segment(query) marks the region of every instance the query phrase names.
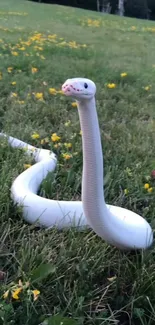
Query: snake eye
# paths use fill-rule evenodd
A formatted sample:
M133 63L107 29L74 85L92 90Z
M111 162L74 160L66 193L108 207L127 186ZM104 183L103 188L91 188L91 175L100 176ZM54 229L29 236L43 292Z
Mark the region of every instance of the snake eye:
M84 88L88 89L86 88L88 88L88 84L86 83L84 83Z

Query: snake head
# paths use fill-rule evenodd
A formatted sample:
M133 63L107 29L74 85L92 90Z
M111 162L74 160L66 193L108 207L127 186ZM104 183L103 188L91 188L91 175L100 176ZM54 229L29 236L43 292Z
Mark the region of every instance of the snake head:
M90 80L85 78L73 78L65 81L65 82L62 86L62 90L65 95L68 96L72 97L78 101L86 99L90 99L94 97L96 92L96 87L93 81Z

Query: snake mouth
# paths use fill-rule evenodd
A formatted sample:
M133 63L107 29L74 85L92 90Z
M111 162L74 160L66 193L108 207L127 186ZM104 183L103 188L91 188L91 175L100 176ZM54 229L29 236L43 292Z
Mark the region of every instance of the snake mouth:
M62 85L62 90L65 95L68 96L76 97L76 98L84 96L84 97L86 96L87 98L90 94L83 91L83 89L77 89L71 85L64 85L63 87Z
M81 93L82 95L83 89L81 89L77 88L71 84L64 84L62 87L62 91L63 91L65 95L71 96L73 95L77 95Z

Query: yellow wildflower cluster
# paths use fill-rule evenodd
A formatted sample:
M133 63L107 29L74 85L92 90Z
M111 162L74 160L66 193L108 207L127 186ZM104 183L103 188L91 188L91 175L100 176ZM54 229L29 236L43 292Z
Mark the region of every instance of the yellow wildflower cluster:
M29 14L25 12L14 12L8 11L9 12L1 11L0 11L0 15L6 15L19 16L26 16Z
M58 149L62 147L64 150L64 147L68 151L72 150L72 143L70 142L66 142L62 143L60 142L61 138L57 133L53 133L50 138L53 143L53 147L56 149ZM67 161L68 160L70 160L73 156L74 155L77 155L77 153L72 153L74 154L72 155L70 152L65 152L61 153L62 158ZM45 145L50 143L50 141L49 137L46 137L42 139L41 138L40 143L41 145ZM31 138L36 140L40 139L40 134L36 132L34 132L31 136ZM31 166L31 164L24 164L24 169L30 168ZM68 123L69 122L70 124L70 121L66 122Z
M40 141L41 145L43 145L50 143L49 142L49 138L48 137L41 139L41 143Z
M54 95L58 94L62 94L63 95L64 94L62 90L57 90L54 88L49 88L49 94Z
M88 19L84 19L80 20L81 25L83 26L94 27L98 27L102 26L102 20L97 19L93 19L89 18Z
M35 55L36 56L40 58L41 60L45 60L46 59L44 55L40 53L44 50L44 45L47 46L52 45L62 47L68 47L72 49L86 48L88 46L85 44L79 44L75 41L70 41L68 42L64 40L65 39L59 37L55 34L44 34L35 32L35 33L31 35L25 40L19 39L18 43L12 46L11 44L5 44L2 39L0 42L3 43L2 48L3 50L8 49L9 49L12 56L17 57L20 55L23 55L27 57L31 56L31 57ZM5 27L0 26L0 30L8 32L13 32L13 29L11 30ZM32 67L31 71L34 75L38 70L36 67ZM0 53L0 56L3 56L3 53ZM15 27L14 29L21 29Z
M155 32L155 27L144 27L143 26L142 31Z
M150 32L154 33L155 31L155 27L143 27L140 29L136 26L131 26L129 29L129 30L134 31L140 30L138 31L142 32L140 31L145 32Z
M70 160L72 157L72 155L67 153L62 153L62 158L63 156L64 160Z
M64 143L64 146L68 149L72 148L72 143Z
M22 105L26 102L23 100L17 100L16 103Z
M151 187L149 183L145 183L144 185L144 189L147 190L148 193L152 193L153 189L153 187Z
M107 86L107 88L112 89L116 88L116 84L114 83L108 83Z
M32 47L36 50L41 51L43 51L43 47L37 46Z
M11 94L11 98L17 98L18 97L17 93L13 92Z
M54 144L54 148L58 149L58 148L62 147L62 144L59 142Z
M88 45L84 44L79 44L75 42L77 41L70 41L68 42L66 41L62 38L58 38L56 34L48 34L47 36L41 33L35 33L33 36L29 37L27 42L31 45L31 44L35 42L37 45L34 46L34 49L40 51L44 50L43 49L43 46L45 42L48 43L53 43L57 46L66 46L71 48L74 49L85 47Z
M4 32L4 31L7 32L12 33L17 30L17 31L22 30L25 28L19 27L15 27L11 29L5 28L7 27L0 26L0 30Z
M10 287L5 293L4 291L3 298L6 299L11 296L14 300L20 300L20 294L23 292L28 294L29 295L33 294L33 299L35 302L38 298L40 294L40 291L36 289L35 290L31 290L29 289L30 285L30 284L31 283L27 282L26 281L24 285L21 280L19 280L18 285L13 283Z
M3 31L7 32L11 32L13 31L5 27L0 26L0 30Z

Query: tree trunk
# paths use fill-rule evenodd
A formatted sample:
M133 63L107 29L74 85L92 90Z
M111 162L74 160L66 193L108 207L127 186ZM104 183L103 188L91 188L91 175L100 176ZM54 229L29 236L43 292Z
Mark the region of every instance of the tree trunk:
M101 11L103 13L110 13L111 11L111 6L109 1L107 0L101 0L103 1L99 1L99 11Z
M100 2L101 1L97 0L97 11L100 12Z
M118 13L120 16L124 16L124 0L118 0Z

